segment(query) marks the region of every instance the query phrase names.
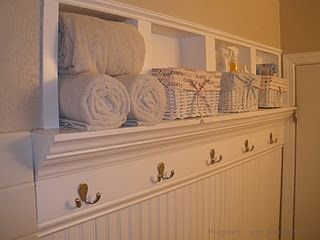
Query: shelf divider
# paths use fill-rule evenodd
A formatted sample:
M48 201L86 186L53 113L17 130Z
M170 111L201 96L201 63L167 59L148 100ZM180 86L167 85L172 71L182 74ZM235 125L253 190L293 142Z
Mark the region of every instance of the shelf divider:
M58 105L59 101L58 96L58 22L59 8L58 1L43 1L42 6L42 27L40 55L41 60L40 63L40 73L41 79L40 83L42 98L42 104L41 108L42 116L42 128L47 129L55 128L59 128L59 111Z

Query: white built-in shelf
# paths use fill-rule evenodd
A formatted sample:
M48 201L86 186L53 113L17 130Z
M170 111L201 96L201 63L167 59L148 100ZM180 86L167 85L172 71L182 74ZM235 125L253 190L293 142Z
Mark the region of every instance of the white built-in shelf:
M41 55L41 61L42 110L43 114L42 125L44 129L59 128L58 77L57 61L58 49L58 33L59 11L73 12L97 17L109 20L125 22L133 25L137 27L144 39L146 47L146 55L143 73L147 73L152 67L182 67L207 70L219 70L219 64L216 60L216 50L221 44L239 47L240 51L240 65L247 65L248 70L255 74L256 63L275 63L281 66L281 50L214 29L206 27L183 20L168 16L115 1L107 0L93 0L89 1L85 0L42 0L43 8L42 44Z

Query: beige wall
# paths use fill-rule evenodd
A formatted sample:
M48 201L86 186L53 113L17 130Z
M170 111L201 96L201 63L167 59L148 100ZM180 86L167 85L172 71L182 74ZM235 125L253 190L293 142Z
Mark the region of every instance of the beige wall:
M0 80L1 84L0 91L0 132L35 128L40 126L40 115L39 72L39 47L40 11L40 0L0 0Z
M30 129L40 126L40 115L39 66L39 53L40 7L40 0L0 0L0 116L0 173L1 177L0 186L0 194L1 204L0 211L3 216L0 220L0 239L16 239L22 237L25 239L35 239L36 225L36 208L34 186L33 167L32 144L30 133ZM18 131L17 132L4 134L3 132ZM28 131L20 131L24 129Z
M263 43L267 45L280 48L280 35L279 12L279 0L210 0L141 0L119 0L119 1L173 16L191 21L206 26L218 29L244 37L248 39Z
M319 12L320 8L320 0L310 0L306 1L296 0L280 0L280 13L281 35L281 46L285 53L294 53L301 52L320 51L320 16Z

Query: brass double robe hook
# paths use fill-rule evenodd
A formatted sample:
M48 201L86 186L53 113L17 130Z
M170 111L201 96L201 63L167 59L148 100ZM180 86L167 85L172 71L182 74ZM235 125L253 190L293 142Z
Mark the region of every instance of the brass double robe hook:
M245 146L245 148L241 151L244 153L252 152L254 150L254 146L253 144L250 148L249 146L249 142L248 139L246 139L244 144Z
M100 199L101 197L101 193L98 192L96 195L96 199L95 200L91 202L87 200L88 186L86 183L83 182L79 184L78 189L78 193L80 197L80 200L79 198L75 199L75 203L77 208L80 208L84 201L87 204L93 204L97 203Z
M221 162L221 161L223 158L222 154L221 156L220 154L218 158L218 156L215 156L215 149L211 149L210 152L210 163L209 161L208 165L213 165L213 164Z
M171 176L166 177L164 172L165 168L165 166L163 162L160 162L157 167L158 171L157 180L157 182L161 182L161 180L165 180L170 179L173 177L175 172L173 171L175 170L171 170L170 175Z
M273 144L276 143L278 139L276 138L277 137L273 138L273 134L271 133L270 132L269 139L269 144Z

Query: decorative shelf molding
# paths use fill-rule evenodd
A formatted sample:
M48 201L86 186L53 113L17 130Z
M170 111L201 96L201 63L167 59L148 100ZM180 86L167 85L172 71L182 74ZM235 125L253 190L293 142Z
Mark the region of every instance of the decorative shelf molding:
M185 119L187 120L164 121L158 125L152 126L112 129L114 130L109 130L89 132L84 132L68 129L37 130L33 132L33 143L35 156L36 176L37 180L50 177L67 174L90 168L95 168L109 164L118 164L123 161L133 161L142 157L162 152L206 142L210 139L215 138L219 140L231 135L236 131L241 134L241 130L249 132L251 128L258 128L263 125L273 125L277 123L282 124L288 117L292 116L296 107L262 110L254 112L227 114L219 114L215 116L205 118L205 123L200 124L200 118Z

